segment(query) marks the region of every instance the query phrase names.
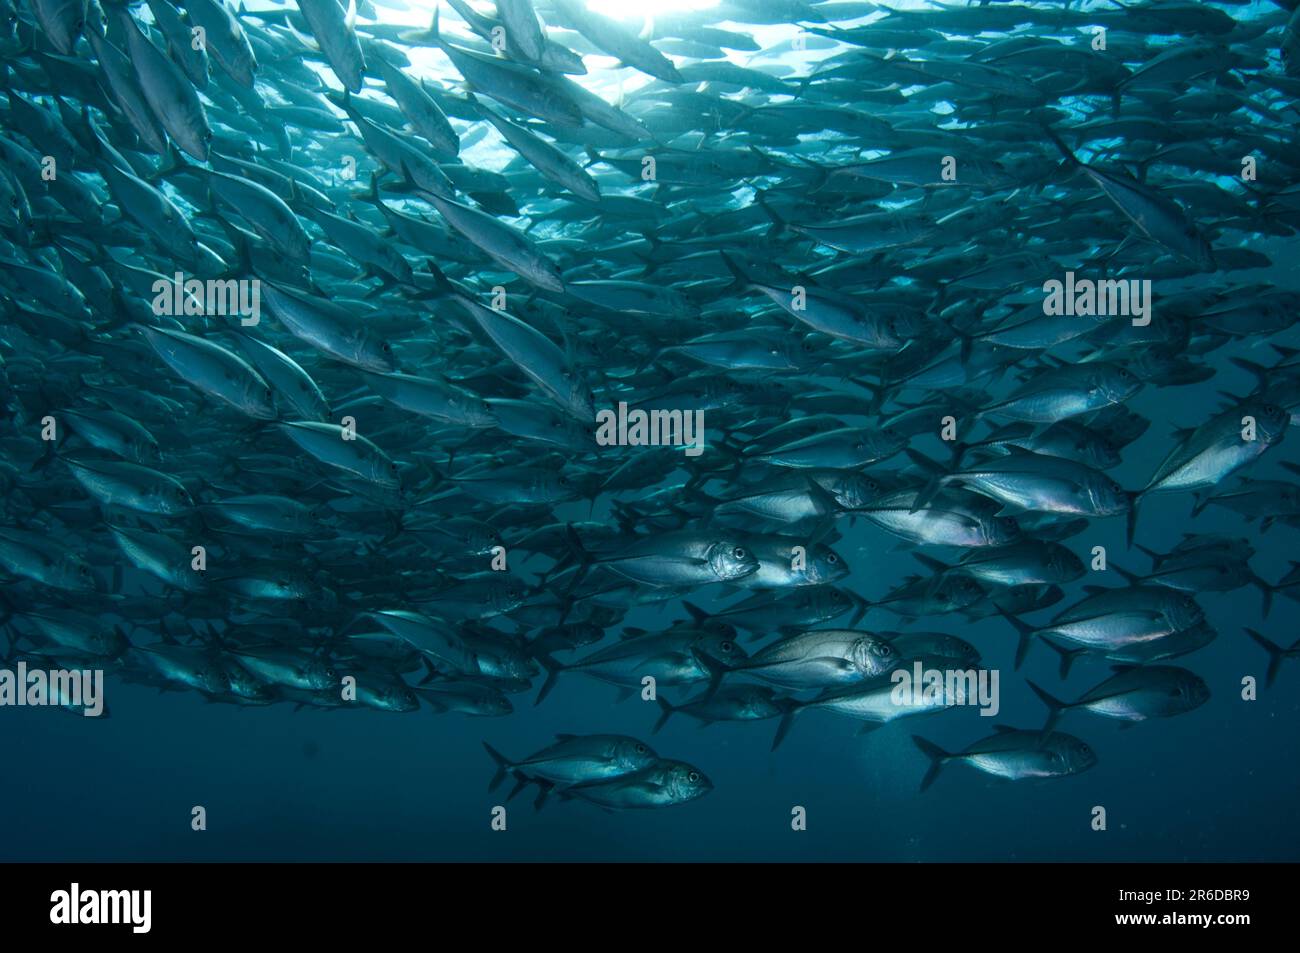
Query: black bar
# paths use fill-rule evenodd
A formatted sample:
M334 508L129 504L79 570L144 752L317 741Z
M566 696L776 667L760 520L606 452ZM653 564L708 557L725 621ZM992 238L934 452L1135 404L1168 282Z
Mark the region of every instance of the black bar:
M1194 931L1229 943L1253 930L1276 931L1293 926L1295 865L1167 864L726 865L374 864L9 864L3 914L6 937L72 937L94 941L111 936L138 941L279 939L335 941L351 936L372 943L401 926L450 943L458 930L505 941L540 928L565 942L599 942L601 937L666 935L744 937L858 934L865 944L876 930L903 930L919 942L1002 936L1074 937L1134 933L1178 941ZM75 882L84 905L87 891L149 891L149 931L137 933L132 925L51 923L57 891L69 892Z

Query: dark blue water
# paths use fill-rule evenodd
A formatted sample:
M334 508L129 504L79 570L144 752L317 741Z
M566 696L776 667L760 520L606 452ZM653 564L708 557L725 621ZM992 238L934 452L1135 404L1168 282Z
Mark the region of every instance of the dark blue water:
M1197 596L1219 637L1208 646L1175 662L1197 672L1211 688L1211 701L1187 714L1128 727L1081 712L1068 713L1059 726L1092 744L1100 763L1083 775L1042 781L1002 782L952 764L923 795L917 790L927 763L910 738L917 733L953 752L991 733L993 723L1037 728L1046 714L1024 681L1030 678L1059 697L1074 698L1108 676L1106 663L1083 658L1062 684L1055 654L1037 645L1019 673L1012 669L1016 635L1004 620L927 619L917 628L943 629L972 642L1001 677L1001 712L991 719L968 707L905 720L860 737L855 722L823 711L801 715L780 751L770 752L774 722L703 727L681 715L652 737L659 708L637 698L618 703L613 687L570 673L543 704L533 707L533 693L512 696L513 716L476 719L454 714L295 710L289 705L244 708L206 702L196 692L162 692L107 676L108 719L87 719L50 709L1 710L0 860L489 860L1252 861L1300 859L1299 793L1300 661L1285 661L1275 686L1264 688L1265 654L1242 631L1251 626L1283 646L1297 639L1300 604L1281 593L1266 620L1257 589ZM589 804L552 799L538 812L527 794L507 803L507 830L494 832L490 823L507 790L487 791L494 768L481 743L520 758L565 733L624 733L651 740L660 755L689 762L706 772L716 788L698 801L658 811L607 813ZM1269 343L1300 347L1295 329L1268 338L1235 342L1210 355L1217 376L1198 386L1144 390L1127 405L1154 422L1112 474L1126 487L1141 487L1173 444L1173 429L1198 425L1221 409L1219 390L1245 396L1255 381L1227 360L1235 355L1270 364ZM1297 555L1296 528L1279 524L1266 533L1216 506L1190 519L1190 494L1168 494L1144 500L1137 542L1163 553L1189 531L1246 536L1258 550L1251 567L1267 581L1282 578ZM855 569L844 583L870 599L882 596L918 568L896 538L865 521L840 520L837 548ZM1125 548L1123 519L1098 520L1065 543L1087 563L1098 544L1126 570L1146 571L1147 557ZM1258 243L1279 264L1263 274L1236 273L1233 280L1300 291L1300 239ZM1282 461L1300 462L1300 439L1293 435L1249 471L1254 478L1288 479ZM1029 619L1039 623L1083 596L1083 585L1120 585L1113 571L1071 583L1063 603ZM632 612L625 625L661 628L685 614L672 602L667 608ZM899 629L898 617L872 609L860 628ZM206 808L207 830L191 830L193 807ZM807 831L790 828L796 806L807 810ZM1243 699L1243 679L1258 681L1257 699ZM1106 809L1106 831L1091 828L1096 807ZM702 593L692 599L707 609L724 604ZM698 691L662 690L674 703ZM587 518L582 507L562 510L559 517Z

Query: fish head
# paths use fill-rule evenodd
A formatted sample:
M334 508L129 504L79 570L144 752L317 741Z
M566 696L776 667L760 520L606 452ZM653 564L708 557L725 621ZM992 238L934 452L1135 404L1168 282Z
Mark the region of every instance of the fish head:
M1016 518L1008 516L998 516L982 521L982 534L985 545L996 546L1011 542L1021 537L1021 530Z
M262 682L241 666L231 662L225 669L224 674L229 686L229 691L238 697L250 700L269 700L273 694L271 687Z
M874 677L892 670L900 660L899 652L886 640L872 636L864 636L855 640L850 647L849 657L856 670L865 677Z
M724 538L713 543L708 549L706 558L719 582L738 579L752 574L759 569L759 561L755 553L737 540Z
M1070 581L1082 577L1086 572L1083 562L1072 550L1058 544L1053 544L1046 559L1047 566L1053 576L1059 581Z
M89 564L77 556L69 556L70 571L68 575L70 583L69 587L74 591L89 592L102 592L106 588Z
M115 627L111 629L94 631L90 637L90 642L97 654L107 657L120 657L131 646L124 633L119 629Z
M223 694L232 690L232 685L229 672L236 666L225 666L214 660L203 664L194 670L193 676L200 689L211 694ZM247 672L240 669L243 674L247 677Z
M336 669L326 659L312 659L304 667L304 674L307 682L312 689L321 690L331 689L339 684L340 677Z
M824 618L832 618L848 610L855 603L842 589L828 587L823 589L812 590L811 606L816 614Z
M681 762L673 762L667 767L664 785L669 792L674 803L680 803L696 799L706 794L713 789L713 783L699 769Z
M849 575L851 571L844 559L828 546L816 544L812 549L804 575L809 584L819 585L832 583Z
M1065 592L1057 585L1023 584L1010 587L995 594L993 600L995 605L1009 614L1018 615L1051 605L1063 598Z
M503 653L501 660L502 666L508 677L521 680L528 680L540 674L541 669L539 664L535 659L521 651L517 652L512 651Z
M863 473L853 473L840 480L832 492L837 503L847 509L861 507L886 492L886 485L877 478Z
M628 737L618 739L615 743L613 755L615 762L627 772L639 770L651 766L658 758L657 754L649 745L637 739Z
M1167 598L1165 613L1166 617L1175 630L1180 632L1198 625L1204 621L1204 611L1190 594L1171 591Z
M1117 515L1128 512L1132 504L1132 495L1114 480L1102 473L1097 472L1088 479L1087 492L1097 516Z
M736 640L734 631L728 632L710 630L695 638L692 643L692 651L698 657L706 661L716 661L725 664L733 664L749 656Z
M1290 421L1290 412L1275 403L1265 403L1258 408L1256 414L1256 425L1257 437L1264 441L1266 445L1275 443L1281 440Z
M1190 672L1182 672L1171 688L1171 701L1179 712L1189 711L1200 706L1209 700L1211 694L1207 683L1198 676Z
M275 420L279 416L276 408L273 391L269 385L258 376L254 375L249 378L240 395L239 404L239 409L254 419L263 420Z
M931 323L927 322L922 314L909 310L904 310L890 316L884 322L884 329L891 344L901 348L922 339L934 336L934 329Z
M0 225L8 229L15 229L21 224L23 217L23 204L17 191L8 180L0 178Z
M957 637L945 635L935 642L935 653L943 658L960 660L968 665L973 666L978 664L981 657L979 651L969 643Z
M389 684L375 690L374 695L379 706L384 710L400 712L416 711L419 707L419 702L414 692L410 687L403 684Z
M1069 774L1076 774L1087 770L1098 763L1098 758L1094 750L1085 742L1071 736L1062 736L1057 744L1055 753L1061 761Z
M1100 372L1094 379L1088 389L1089 397L1104 397L1110 404L1119 404L1133 396L1142 385L1142 381L1125 367L1114 365Z
M942 578L932 593L932 599L940 611L955 611L972 605L984 597L985 591L975 579L962 573L951 573Z

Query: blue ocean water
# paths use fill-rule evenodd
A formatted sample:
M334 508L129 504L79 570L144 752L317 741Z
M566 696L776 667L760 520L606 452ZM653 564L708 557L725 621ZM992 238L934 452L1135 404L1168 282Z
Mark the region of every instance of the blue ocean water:
M770 751L775 722L698 724L681 714L652 736L659 708L636 697L616 703L614 688L570 672L540 706L531 692L511 696L516 712L505 718L479 718L431 712L330 711L208 703L196 692L164 692L108 676L109 719L90 719L51 709L9 708L0 712L6 755L0 790L0 860L535 861L1293 861L1300 858L1295 806L1300 780L1294 744L1300 717L1300 663L1285 661L1275 685L1263 687L1267 656L1243 632L1250 626L1283 646L1295 642L1300 605L1282 592L1265 619L1257 589L1197 595L1218 638L1177 661L1206 680L1212 699L1190 713L1127 727L1079 711L1067 714L1059 727L1089 741L1100 762L1080 776L1010 783L949 764L929 791L917 791L927 763L910 738L917 733L953 752L991 733L993 723L1037 728L1046 714L1025 679L1072 699L1108 675L1107 663L1083 658L1062 684L1056 655L1039 644L1019 672L1013 670L1016 634L1004 619L928 618L915 627L948 631L974 644L1001 678L1001 712L992 719L969 707L902 721L861 736L850 719L819 711L802 714L779 751ZM530 792L506 803L507 788L487 790L495 768L482 742L518 758L543 747L558 733L623 733L650 741L660 755L688 762L706 772L715 789L699 800L661 810L613 812L553 797L537 812ZM1205 384L1144 389L1126 405L1153 422L1111 474L1125 487L1141 487L1173 444L1173 429L1199 425L1222 407L1222 390L1244 397L1256 381L1228 360L1233 355L1272 364L1271 344L1300 348L1300 335L1293 330L1234 341L1207 357L1217 374ZM1269 582L1285 576L1295 553L1296 528L1280 523L1266 532L1215 506L1190 519L1190 494L1166 494L1143 501L1137 542L1164 553L1190 531L1247 537L1257 549L1251 568ZM863 519L839 521L836 548L854 569L840 584L872 600L920 570L897 539ZM1271 269L1234 273L1234 282L1300 292L1300 241L1293 237L1251 243L1275 262ZM1087 562L1095 545L1126 570L1146 571L1146 557L1125 547L1123 517L1097 519L1065 544ZM1249 471L1252 478L1289 479L1281 461L1300 463L1300 445L1292 436ZM686 615L675 602L631 611L621 625L655 629ZM1112 570L1069 584L1064 601L1031 619L1041 622L1082 596L1082 585L1122 585ZM870 609L860 628L900 629L900 620L883 609ZM585 503L557 508L556 519L588 519ZM726 604L705 590L690 598L706 610ZM206 831L190 827L195 805L206 809ZM807 830L792 830L792 810L806 809ZM1243 678L1258 680L1258 698L1243 699ZM505 804L506 830L493 829L493 809ZM699 690L661 689L675 703ZM1097 807L1105 808L1106 830L1092 826ZM1270 5L1226 8L1241 17ZM916 446L938 455L938 440Z

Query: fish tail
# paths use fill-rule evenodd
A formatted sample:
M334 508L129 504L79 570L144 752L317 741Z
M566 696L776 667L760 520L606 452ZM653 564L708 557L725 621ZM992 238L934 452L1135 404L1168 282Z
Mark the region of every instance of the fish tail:
M1275 591L1277 588L1260 577L1252 573L1252 584L1261 590L1262 606L1262 614L1263 618L1267 619L1271 611Z
M997 610L1017 631L1019 638L1016 651L1014 667L1018 671L1028 653L1031 642L1031 638L1034 633L1034 628L998 605Z
M927 757L930 763L920 785L920 791L924 792L929 788L937 777L944 764L954 756L933 743L918 735L913 735L912 740L916 745Z
M716 693L727 673L734 671L734 667L730 665L704 653L696 653L696 657L700 664L709 673L709 682L703 697L705 701L711 699Z
M497 767L496 773L489 783L488 790L493 791L503 782L512 770L512 765L506 757L486 742L482 742L484 748L494 761Z
M57 457L56 451L58 443L57 440L45 441L45 447L42 455L30 466L30 471L43 471L51 465Z
M1143 495L1142 491L1137 491L1129 494L1130 505L1126 514L1126 540L1127 548L1132 549L1137 526L1139 503Z
M1068 649L1058 645L1049 639L1044 639L1045 644L1058 653L1060 660L1058 673L1061 680L1065 680L1068 676L1074 660L1086 653L1082 648Z
M719 250L721 258L734 279L732 285L725 289L726 294L747 289L751 284L751 280L737 261L725 251Z
M1144 578L1134 573L1124 569L1112 561L1108 563L1109 568L1113 569L1118 573L1131 585L1137 585L1141 583Z
M667 722L669 718L677 709L662 696L656 695L656 701L662 711L652 730L652 734L657 734Z
M566 524L566 537L573 554L578 560L578 564L573 581L570 585L567 595L571 596L578 586L585 578L591 567L593 560L582 544L578 535L571 524Z
M768 231L768 238L774 237L784 230L787 224L767 202L765 190L756 190L756 200L763 210L773 222L772 228Z
M566 668L548 654L542 654L537 657L537 661L545 668L547 675L534 703L535 706L540 704L552 690L559 675Z
M1027 679L1026 682L1031 689L1045 705L1048 709L1048 715L1043 728L1044 732L1051 731L1059 719L1063 711L1069 706L1065 703L1054 697L1032 681Z
M1074 153L1051 127L1045 125L1042 127L1044 133L1052 142L1065 159L1070 166L1074 167L1081 167L1083 164Z
M546 781L538 780L539 792L537 797L534 802L534 810L539 812L546 802L549 795L554 789L554 785ZM561 799L566 799L562 792Z
M1160 554L1140 544L1136 544L1136 548L1142 552L1150 558L1154 568L1154 566L1158 565L1162 557Z
M1264 637L1260 632L1250 628L1243 629L1248 636L1265 650L1268 656L1268 665L1266 673L1266 688L1274 683L1282 661L1285 656L1285 652L1280 646Z
M942 488L948 473L943 466L925 455L911 448L907 448L905 452L913 462L929 475L929 481L915 499L911 509L913 513L925 508L938 494Z
M781 716L770 750L775 751L785 739L793 725L793 720L799 709L793 706Z
M1190 515L1194 517L1200 514L1212 500L1213 489L1207 491L1194 493L1193 498L1193 503Z

